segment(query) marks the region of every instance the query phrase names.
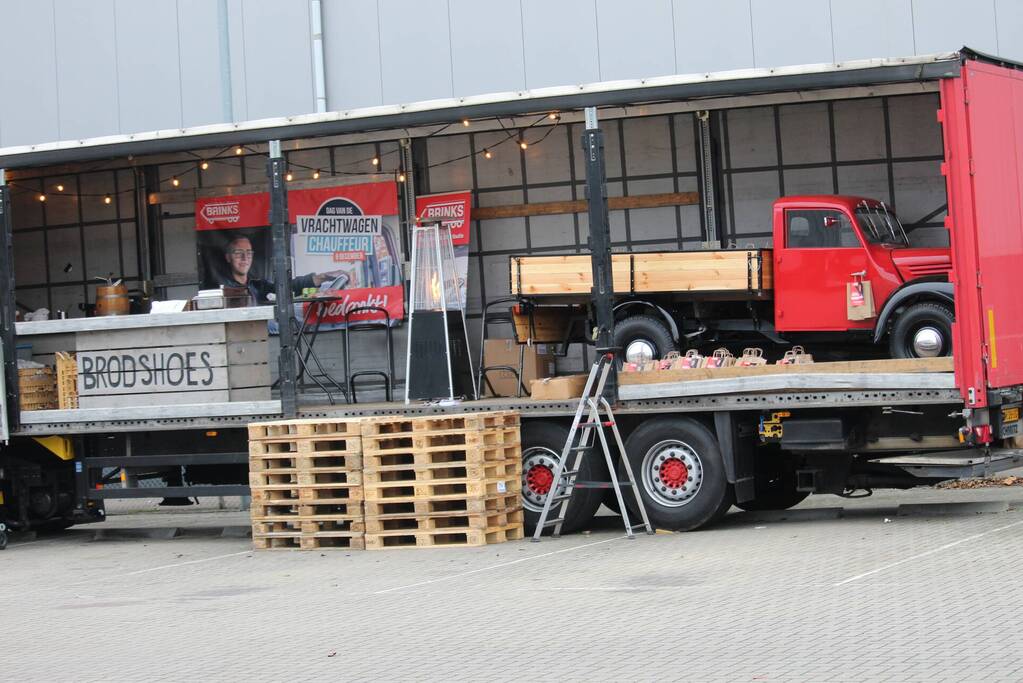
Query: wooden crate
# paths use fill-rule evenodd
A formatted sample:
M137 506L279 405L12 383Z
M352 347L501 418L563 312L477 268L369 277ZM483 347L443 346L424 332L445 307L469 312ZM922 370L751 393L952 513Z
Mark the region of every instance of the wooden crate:
M77 360L75 355L64 352L56 352L55 354L58 407L62 410L79 408L77 382Z
M613 286L616 293L695 292L732 293L739 299L757 296L773 287L772 251L767 249L681 252L644 252L612 255ZM589 255L563 255L559 256L513 256L510 260L511 295L589 295L592 287L592 269Z
M53 369L49 367L43 368L20 368L18 371L20 400L19 405L20 410L25 411L55 409L57 405L57 384Z

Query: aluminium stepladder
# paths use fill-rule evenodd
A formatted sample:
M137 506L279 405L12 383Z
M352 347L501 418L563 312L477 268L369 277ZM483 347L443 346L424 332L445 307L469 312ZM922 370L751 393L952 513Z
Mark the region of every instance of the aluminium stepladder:
M634 538L633 530L643 527L648 535L653 533L640 493L635 488L637 484L611 406L603 396L604 386L614 360L612 353L602 353L594 363L588 377L564 447L553 477L554 484L547 496L532 539L538 543L545 528L554 526L552 537L559 537L574 488L607 488L607 483L578 481L578 477L584 456L595 457L593 435L597 434L610 476L610 484L614 488L628 538ZM644 522L635 525L631 524L621 489L623 485L633 487L637 506ZM611 453L605 431L606 426L610 428L629 482L618 482L617 465ZM575 454L571 469L565 468L571 453ZM548 519L552 509L556 511L554 519ZM565 478L563 492L561 488L562 477Z

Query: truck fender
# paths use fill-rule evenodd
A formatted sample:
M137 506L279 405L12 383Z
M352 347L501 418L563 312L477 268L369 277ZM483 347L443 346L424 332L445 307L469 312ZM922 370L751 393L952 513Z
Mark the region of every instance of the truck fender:
M624 311L632 307L652 309L667 325L675 342L679 342L679 329L672 315L665 309L651 302L643 300L630 300L616 304L613 308L613 312L617 315L620 311Z
M873 341L878 344L885 335L890 320L894 313L899 307L908 303L915 299L924 300L935 300L941 302L954 303L954 287L952 283L944 281L925 281L915 280L904 284L891 294L879 313L875 327Z

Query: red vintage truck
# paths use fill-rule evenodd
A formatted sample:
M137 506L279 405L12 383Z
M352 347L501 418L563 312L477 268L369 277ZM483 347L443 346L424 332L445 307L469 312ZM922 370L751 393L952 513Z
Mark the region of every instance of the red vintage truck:
M892 358L950 356L954 310L952 285L947 277L952 264L948 248L914 248L896 214L882 202L864 197L818 195L782 197L773 203L773 249L743 249L684 252L649 252L615 255L616 340L629 363L658 357L680 347L747 343L808 344L845 350L850 345L884 345ZM589 293L589 256L512 256L510 269L512 294L528 297L534 316L544 316L543 306L581 303Z

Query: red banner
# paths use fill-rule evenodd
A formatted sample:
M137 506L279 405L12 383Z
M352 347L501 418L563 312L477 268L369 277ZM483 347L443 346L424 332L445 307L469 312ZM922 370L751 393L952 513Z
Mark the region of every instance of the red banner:
M439 194L417 197L416 204L416 213L419 220L424 221L440 220L451 228L453 246L469 245L470 235L471 191L462 191L451 193Z
M317 317L321 317L321 322L327 324L343 324L345 314L350 311L362 307L373 306L385 309L389 316L392 324L402 320L404 316L404 305L403 301L404 289L401 285L371 289L342 290L333 293L340 296L345 296L343 300L333 302L325 306L321 316L313 315L310 320L315 321ZM351 321L382 320L383 316L378 312L363 312L351 316Z
M196 230L217 230L253 227L262 227L268 225L269 207L269 193L259 193L219 197L207 197L196 199Z

